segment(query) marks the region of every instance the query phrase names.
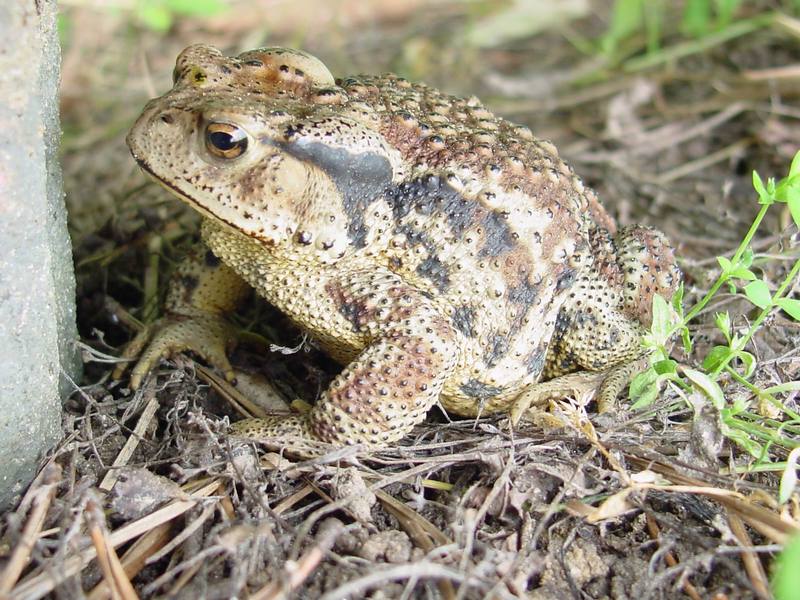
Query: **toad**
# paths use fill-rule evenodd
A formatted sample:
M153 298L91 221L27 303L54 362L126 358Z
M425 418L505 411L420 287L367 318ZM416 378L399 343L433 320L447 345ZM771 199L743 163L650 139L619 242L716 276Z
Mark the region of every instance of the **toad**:
M644 225L618 228L594 195L559 157L556 148L526 129L494 115L475 98L461 99L391 74L335 78L320 60L297 50L264 47L229 58L210 46L194 45L178 55L172 90L148 103L126 140L141 169L202 215L202 245L177 268L169 289L163 318L136 337L125 356L141 355L130 379L134 389L162 356L190 349L233 380L234 372L225 353L236 335L226 318L247 296L251 288L286 315L344 367L309 411L239 421L231 427L235 435L269 441L296 454L314 454L321 445L383 447L405 436L437 402L450 413L472 416L536 405L558 395L598 386L600 402L612 400L642 365L641 337L650 323L653 295L671 296L681 277L665 235Z

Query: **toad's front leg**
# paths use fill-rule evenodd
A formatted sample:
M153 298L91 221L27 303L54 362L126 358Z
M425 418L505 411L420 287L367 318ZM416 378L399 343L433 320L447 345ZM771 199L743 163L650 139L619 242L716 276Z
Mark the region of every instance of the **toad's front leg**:
M223 263L202 244L197 244L186 254L170 280L162 318L144 328L126 348L122 358L132 360L139 357L130 377L131 388L137 389L146 375L158 362L161 357L171 356L184 351L191 351L201 356L205 361L221 370L229 381L234 379L234 372L225 352L236 342L237 330L226 320L226 315L232 312L250 292L250 288L239 275ZM119 380L127 365L127 361L120 363L112 376Z
M360 443L375 447L384 446L405 436L413 426L423 420L426 413L437 400L444 384L455 368L459 356L454 332L448 320L436 310L423 295L397 281L377 294L373 292L361 304L360 315L353 315L353 322L361 321L372 333L365 348L335 379L311 410L304 414L243 420L233 424L232 433L237 436L255 439L293 454L309 456L322 453L325 445L340 446ZM349 298L349 306L358 305L361 300Z

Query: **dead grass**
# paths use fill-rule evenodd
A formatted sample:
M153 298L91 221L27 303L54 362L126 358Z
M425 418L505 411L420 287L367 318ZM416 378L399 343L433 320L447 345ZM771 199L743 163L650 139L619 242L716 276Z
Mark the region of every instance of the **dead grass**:
M779 29L761 31L649 69L592 78L598 58L581 54L566 38L596 35L603 25L595 16L569 23L567 33L548 31L479 52L455 43L468 22L462 5L440 5L431 13L403 13L399 4L380 20L380 6L370 5L376 26L357 18L335 25L329 39L274 26L269 36L238 13L207 22L182 22L167 36L137 35L114 13L71 6L72 39L64 54L65 175L79 278L79 307L87 357L86 385L67 402L63 441L43 464L40 475L3 523L0 597L20 598L284 598L554 598L765 598L770 559L798 526L797 496L786 506L776 505L777 475L746 472L749 456L720 438L717 421L668 396L644 413L591 417L576 403L560 406L564 429L544 432L528 425L513 431L505 418L450 422L439 413L395 448L363 455L348 449L299 464L225 437L226 418L260 409L243 394L186 357L164 367L135 394L109 379L110 363L139 321L153 318L166 273L195 232L198 219L154 187L145 186L122 144L123 133L148 96L166 88L171 62L181 46L200 40L231 48L267 43L301 45L327 59L337 72L401 69L455 92L481 95L498 112L530 125L538 136L550 138L623 223L655 223L678 245L692 295L702 293L717 266L713 257L733 250L755 211L749 172L783 174L800 138L796 36ZM235 363L244 373L273 383L272 397L313 401L336 370L317 351L269 354L255 341L236 352ZM755 339L762 385L798 379L798 326L777 316ZM786 215L777 215L756 245L777 280L794 239ZM258 303L240 321L271 342L294 346L299 337L278 314ZM690 363L715 341L709 318L695 326L696 356L677 356ZM747 321L747 308L724 294L707 312L730 309L739 326ZM315 21L307 21L307 31L330 31ZM775 461L786 457L785 449L771 448Z

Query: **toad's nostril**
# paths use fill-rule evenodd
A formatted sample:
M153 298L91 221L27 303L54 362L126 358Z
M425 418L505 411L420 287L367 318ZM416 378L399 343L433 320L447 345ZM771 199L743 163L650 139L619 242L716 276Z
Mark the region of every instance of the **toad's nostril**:
M160 119L163 123L168 124L173 124L174 122L174 117L170 114L165 114L167 113L160 115Z

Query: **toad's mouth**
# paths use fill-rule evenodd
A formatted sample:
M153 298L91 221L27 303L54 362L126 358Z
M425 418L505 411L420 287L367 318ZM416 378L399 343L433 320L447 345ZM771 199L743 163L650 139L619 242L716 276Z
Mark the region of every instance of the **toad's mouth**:
M191 206L199 212L207 216L215 218L219 218L204 207L194 198L190 196L170 182L157 174L143 158L133 154L133 158L141 169L154 180L174 195Z
M204 217L211 219L226 226L232 231L237 233L254 239L262 243L270 244L272 240L265 240L236 226L230 221L224 218L209 209L197 200L167 180L158 175L150 166L145 159L138 156L132 152L133 158L141 169L145 173L173 195L190 206Z

